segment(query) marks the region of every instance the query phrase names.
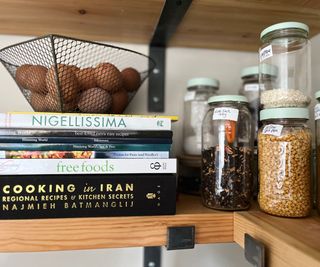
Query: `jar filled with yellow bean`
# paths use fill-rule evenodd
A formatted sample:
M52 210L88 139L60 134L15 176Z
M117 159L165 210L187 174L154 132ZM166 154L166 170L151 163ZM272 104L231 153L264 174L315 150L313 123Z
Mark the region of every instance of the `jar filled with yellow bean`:
M259 177L260 181L258 201L261 209L267 213L274 215L288 217L303 217L308 216L311 210L311 132L306 123L309 118L309 112L307 108L274 108L260 111L260 119L263 124L258 133L258 147Z

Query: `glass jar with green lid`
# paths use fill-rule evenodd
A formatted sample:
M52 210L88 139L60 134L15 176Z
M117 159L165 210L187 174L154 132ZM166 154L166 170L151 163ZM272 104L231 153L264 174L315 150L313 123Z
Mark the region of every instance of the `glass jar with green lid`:
M306 107L310 104L311 88L311 52L310 43L308 39L309 29L306 24L298 22L283 22L271 26L265 29L261 33L260 38L263 44L259 51L260 57L260 65L265 64L271 65L277 68L278 72L277 79L272 81L270 90L261 91L261 103L264 108L289 107ZM260 83L264 83L265 77L260 75Z
M273 66L262 64L261 67L261 75L263 75L264 80L264 84L259 84L259 66L252 66L242 69L241 73L241 77L243 82L239 92L240 95L244 95L248 100L249 108L252 118L252 135L256 146L257 134L259 127L259 122L260 100L260 91L264 91L266 89L270 89L272 81L276 79L277 73L277 69Z
M219 87L219 81L215 79L202 77L198 78L194 78L189 80L187 86L187 92L184 98L184 109L183 132L183 150L186 155L194 155L201 156L201 129L202 121L208 109L207 101L211 97L217 94Z
M248 106L248 101L246 97L238 95L222 95L210 97L208 101L209 109L203 120L202 127L202 154L201 177L201 192L203 204L207 207L215 209L226 210L241 210L249 208L252 192L252 165L253 151L251 131L251 115Z
M312 144L311 131L306 124L309 117L309 112L307 108L274 108L260 111L260 119L263 123L258 134L258 147L259 179L260 180L258 201L261 209L266 212L273 215L288 217L304 217L310 214L312 204L311 203L312 196L311 191L311 142Z

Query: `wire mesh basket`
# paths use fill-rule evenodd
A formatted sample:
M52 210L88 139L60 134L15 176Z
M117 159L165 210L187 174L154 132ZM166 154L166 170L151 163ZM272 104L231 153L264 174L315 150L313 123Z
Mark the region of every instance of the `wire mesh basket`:
M94 113L109 113L118 114L122 113L134 96L140 86L155 66L154 61L149 57L134 51L114 46L57 35L48 35L10 46L0 50L0 60L16 82L25 97L35 111L42 112L71 112Z

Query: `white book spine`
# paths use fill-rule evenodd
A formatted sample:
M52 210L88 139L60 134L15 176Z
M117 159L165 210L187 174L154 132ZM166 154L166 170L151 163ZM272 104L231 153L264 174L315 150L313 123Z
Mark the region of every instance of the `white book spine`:
M0 159L0 175L34 175L55 174L59 175L94 174L142 174L177 173L177 164L176 159Z
M0 128L27 128L50 129L71 129L84 130L82 129L91 130L171 130L171 118L158 117L128 116L124 115L122 116L91 114L73 114L39 113L0 113Z

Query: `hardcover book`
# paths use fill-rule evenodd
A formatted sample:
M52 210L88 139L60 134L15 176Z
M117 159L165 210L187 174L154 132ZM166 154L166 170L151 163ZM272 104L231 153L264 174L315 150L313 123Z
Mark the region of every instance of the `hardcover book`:
M121 174L119 175L110 174L106 175L26 175L0 176L0 190L1 194L0 203L0 219L23 219L46 218L89 217L112 216L168 215L175 214L176 208L176 176L173 174Z
M51 129L78 129L76 130L85 129L110 130L171 130L171 121L177 120L177 117L164 116L132 115L95 114L65 113L25 112L16 113L12 112L13 113L0 113L0 128L28 128Z
M92 174L149 174L172 173L177 173L177 163L176 159L172 158L170 159L0 159L0 175L15 175L19 174L24 175L50 175L48 174L65 175Z

